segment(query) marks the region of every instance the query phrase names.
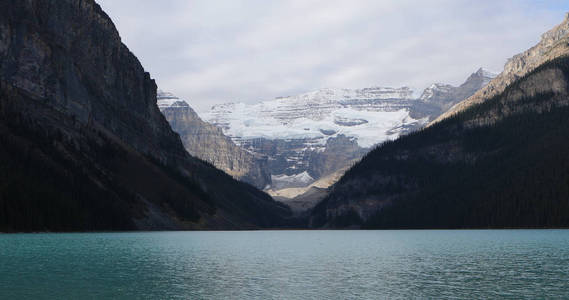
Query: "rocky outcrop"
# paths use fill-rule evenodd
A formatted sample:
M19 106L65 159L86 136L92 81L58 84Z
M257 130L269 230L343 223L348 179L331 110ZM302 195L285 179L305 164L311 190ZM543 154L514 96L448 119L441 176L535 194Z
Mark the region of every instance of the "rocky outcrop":
M487 85L497 75L480 68L479 70L469 76L464 83L457 87L451 85L436 83L424 90L420 98L422 102L430 104L439 109L436 113L431 113L430 117L434 119L439 115L445 112L459 102L468 98Z
M560 24L544 34L543 34L539 43L533 47L522 53L516 55L508 60L505 65L504 70L485 87L472 96L454 106L431 123L436 123L457 113L465 110L474 105L485 101L501 93L511 84L544 63L566 54L569 50L569 12L564 21Z
M328 140L323 151L315 151L310 153L310 159L309 168L310 174L315 174L315 178L320 179L345 168L365 155L369 150L359 146L354 138L347 137L343 135L338 135L337 137L329 139Z
M122 42L111 20L93 0L23 1L0 0L0 159L3 163L0 168L0 230L78 230L232 228L274 226L288 213L286 208L273 201L269 196L246 184L238 182L209 164L192 157L186 152L178 135L172 130L156 105L156 85L136 58Z
M271 183L271 178L267 171L267 163L266 158L261 157L257 157L236 145L230 138L224 135L222 129L211 124L203 121L187 102L178 98L172 94L159 91L157 96L158 106L160 110L166 118L173 130L179 134L186 150L192 155L206 161L211 163L218 168L237 179L252 184L261 190Z

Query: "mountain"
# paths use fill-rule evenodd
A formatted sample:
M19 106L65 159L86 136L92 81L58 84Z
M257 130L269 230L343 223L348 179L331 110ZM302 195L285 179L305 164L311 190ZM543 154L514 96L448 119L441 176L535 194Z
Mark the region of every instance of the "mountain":
M266 158L257 158L252 154L236 145L229 137L225 136L220 128L203 121L187 102L178 98L171 93L167 93L159 90L157 94L157 102L160 110L166 118L173 130L179 134L186 150L192 155L211 163L216 167L224 171L235 178L251 184L260 189L262 189L271 183L270 175L267 172L267 166Z
M224 134L230 137L236 144L259 157L267 157L268 174L271 174L271 185L267 192L277 195L281 189L305 187L322 177L326 176L354 162L365 154L372 145L387 139L393 139L401 134L426 124L427 120L417 120L409 117L409 109L415 101L412 97L412 91L407 88L394 89L377 87L357 90L343 89L324 89L296 96L283 97L251 105L240 103L232 103L214 106L209 112L202 116L205 120L223 129Z
M451 85L438 83L432 85L424 90L420 98L421 101L434 105L440 110L433 114L437 116L440 114L444 113L456 104L466 99L471 96L479 90L487 85L490 81L496 77L496 74L480 68L479 70L469 76L463 84L457 87Z
M503 71L484 88L479 91L466 100L459 103L443 114L432 123L438 122L452 115L465 110L471 106L480 103L497 95L503 92L506 87L544 63L566 54L569 50L569 13L567 13L565 20L560 24L542 35L540 42L538 44L524 52L516 55L508 60Z
M336 227L359 226L366 228L475 228L534 227L565 227L569 225L569 139L569 50L552 60L548 60L506 86L500 93L492 92L492 96L457 112L425 129L383 144L368 154L341 178L326 198L312 210L311 225L315 227ZM492 81L496 87L506 75L502 75ZM506 65L507 74L511 62Z
M297 198L299 190L308 191L311 185L321 179L344 170L356 162L375 145L421 128L456 103L472 95L490 81L495 75L481 69L474 73L459 87L441 84L435 84L424 91L420 99L414 99L412 90L408 88L394 88L376 87L360 89L324 89L295 96L283 97L254 104L232 103L215 106L203 116L205 120L223 129L224 134L230 137L235 143L256 156L267 158L267 171L271 176L270 194L286 202L287 195ZM319 184L318 188L327 188Z
M255 228L282 225L291 211L248 184L236 181L210 164L188 155L178 135L174 133L156 105L156 85L135 57L123 43L111 20L93 0L24 1L0 0L0 162L0 231L46 231L220 228Z

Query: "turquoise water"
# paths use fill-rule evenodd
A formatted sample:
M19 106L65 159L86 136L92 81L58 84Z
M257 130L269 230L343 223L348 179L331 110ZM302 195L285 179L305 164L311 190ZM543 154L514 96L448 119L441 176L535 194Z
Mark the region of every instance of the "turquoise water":
M228 299L267 299L426 298L569 298L569 230L483 230L479 231L268 231L246 232L172 232L0 235L0 298L15 299L27 298L78 299L122 298L163 299Z

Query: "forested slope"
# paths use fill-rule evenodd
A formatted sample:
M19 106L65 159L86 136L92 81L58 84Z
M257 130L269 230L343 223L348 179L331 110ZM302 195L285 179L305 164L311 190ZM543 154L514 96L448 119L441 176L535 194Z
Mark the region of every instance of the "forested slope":
M327 226L332 227L361 226L365 228L450 228L569 227L569 58L565 56L544 64L507 87L503 93L423 130L384 144L368 154L362 161L349 170L333 189L332 193L313 210L311 221L312 227Z

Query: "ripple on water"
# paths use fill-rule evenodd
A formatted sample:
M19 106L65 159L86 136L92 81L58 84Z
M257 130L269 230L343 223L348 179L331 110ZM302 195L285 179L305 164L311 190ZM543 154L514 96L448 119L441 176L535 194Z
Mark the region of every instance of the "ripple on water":
M161 298L256 298L260 299L341 298L460 298L565 298L569 297L569 230L483 230L479 231L265 231L243 232L174 232L0 235L0 298Z

